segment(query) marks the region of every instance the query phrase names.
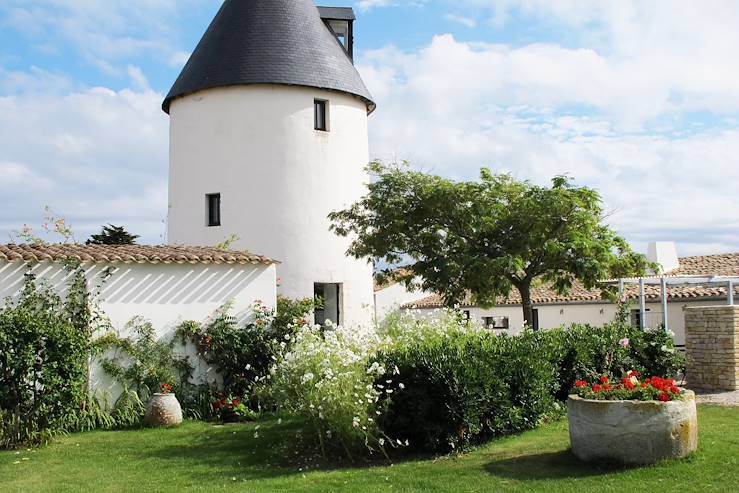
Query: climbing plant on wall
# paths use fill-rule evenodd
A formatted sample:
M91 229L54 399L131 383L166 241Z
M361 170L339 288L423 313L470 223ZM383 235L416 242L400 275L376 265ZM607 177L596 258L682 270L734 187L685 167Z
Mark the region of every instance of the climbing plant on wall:
M8 447L23 443L44 443L55 434L66 429L75 416L83 410L87 395L88 359L90 344L90 331L87 325L90 315L84 284L84 273L76 267L70 274L69 294L66 303L47 286L37 286L35 274L26 273L24 287L18 302L9 304L0 311L0 379L3 383L0 387L0 447Z

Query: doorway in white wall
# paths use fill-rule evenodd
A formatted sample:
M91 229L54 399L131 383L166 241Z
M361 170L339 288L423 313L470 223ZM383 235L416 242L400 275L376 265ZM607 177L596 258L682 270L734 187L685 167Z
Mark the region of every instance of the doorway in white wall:
M341 283L314 283L314 298L322 300L321 309L317 308L314 313L315 323L324 326L329 320L335 324L341 324L341 317L342 287Z

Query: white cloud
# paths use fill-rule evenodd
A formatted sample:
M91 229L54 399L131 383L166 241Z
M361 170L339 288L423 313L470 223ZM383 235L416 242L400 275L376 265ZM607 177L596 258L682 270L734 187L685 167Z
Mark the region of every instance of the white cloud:
M4 161L0 161L0 176L2 177L2 181L0 181L0 189L9 189L24 184L33 185L32 180L32 174L30 170L26 165L19 163Z
M393 0L359 0L357 3L358 8L363 11L367 11L373 8L380 7L384 7L394 4Z
M677 240L681 254L739 250L739 199L734 188L739 181L739 142L739 86L731 87L713 73L739 74L739 61L725 57L720 65L709 62L714 56L681 59L679 53L671 53L667 62L636 56L626 59L614 53L583 48L567 48L554 44L532 44L519 47L497 44L459 42L449 35L441 35L416 52L405 53L392 46L363 55L360 69L379 106L370 119L372 156L386 159L406 158L425 170L456 178L474 178L482 165L541 183L560 173L570 173L578 182L601 190L607 207L618 211L608 220L638 248L644 248L648 240ZM712 120L703 126L690 115L696 111L708 114ZM727 55L731 47L721 47Z
M146 92L150 92L151 88L147 79L143 72L139 67L133 66L129 66L127 70L128 75L134 88Z
M191 52L179 51L173 53L168 62L171 67L180 68L184 66L187 62L191 56Z
M474 28L477 24L476 20L472 18L452 13L449 13L444 16L447 20L460 24L469 28Z
M168 121L160 106L163 96L149 88L146 79L136 67L129 67L133 88L116 91L103 87L68 89L64 82L61 88L47 87L46 91L20 91L0 97L0 171L3 206L0 210L0 238L25 223L40 225L44 206L49 205L71 223L79 239L83 239L106 223L120 224L150 242L160 242L164 227L162 223L167 211ZM20 78L20 74L0 74L0 88L8 78ZM24 74L28 81L34 80L34 74Z
M181 58L177 28L178 22L186 12L196 6L202 8L204 3L216 6L220 4L219 0L111 0L100 1L79 0L6 0L0 7L0 27L21 33L40 53L55 53L58 44L70 43L82 59L106 74L125 76L120 61L149 56L160 62L168 63Z

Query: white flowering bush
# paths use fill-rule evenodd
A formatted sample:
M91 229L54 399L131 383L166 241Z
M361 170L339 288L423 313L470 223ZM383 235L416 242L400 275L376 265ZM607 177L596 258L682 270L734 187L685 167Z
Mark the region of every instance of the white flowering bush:
M367 451L384 453L391 440L382 434L377 424L383 410L378 404L382 396L394 391L393 372L372 359L377 351L388 342L379 337L374 331L339 326L324 328L306 325L297 330L292 338L289 351L276 361L270 372L266 391L282 411L303 419L309 429L309 435L318 443L324 456L329 452L341 451L351 459L357 454Z
M378 328L378 333L391 340L393 346L404 346L416 344L420 341L442 341L447 340L457 334L468 334L491 333L480 324L474 323L466 319L462 313L458 310L447 308L434 309L429 313L425 313L419 310L396 311L388 315Z

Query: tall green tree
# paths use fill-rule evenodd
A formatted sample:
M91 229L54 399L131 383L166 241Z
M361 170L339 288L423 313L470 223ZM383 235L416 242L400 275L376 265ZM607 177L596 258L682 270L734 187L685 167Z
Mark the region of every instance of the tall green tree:
M128 233L122 226L117 226L111 224L102 227L100 234L93 234L85 243L89 245L133 245L140 236Z
M529 326L533 321L531 291L533 282L545 282L564 295L577 279L588 288L594 288L600 279L644 274L651 265L643 255L633 252L627 243L604 223L604 213L600 194L593 189L575 186L568 177L556 176L549 187L538 186L526 181L517 181L509 175L496 175L483 167L478 181L457 181L409 170L407 165L388 165L373 161L368 167L373 178L364 197L347 209L331 213L332 229L336 234L354 238L347 253L357 258L369 257L393 265L408 263L405 269L395 273L395 278L410 287L440 293L448 307L460 303L469 292L476 303L487 307L516 289L522 300L524 319Z

